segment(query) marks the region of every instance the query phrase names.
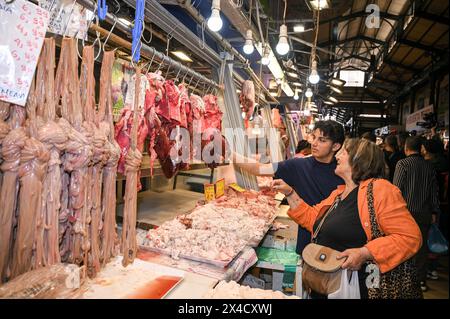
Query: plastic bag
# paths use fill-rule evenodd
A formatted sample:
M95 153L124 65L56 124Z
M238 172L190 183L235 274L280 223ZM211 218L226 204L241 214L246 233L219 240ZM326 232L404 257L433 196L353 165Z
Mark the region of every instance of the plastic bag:
M360 292L358 276L358 271L351 272L350 279L349 281L349 274L348 276L349 271L342 271L340 288L334 293L328 295L328 299L360 299Z
M429 250L433 253L438 254L444 254L448 252L448 242L443 235L436 224L432 224L430 228L430 229L427 242Z

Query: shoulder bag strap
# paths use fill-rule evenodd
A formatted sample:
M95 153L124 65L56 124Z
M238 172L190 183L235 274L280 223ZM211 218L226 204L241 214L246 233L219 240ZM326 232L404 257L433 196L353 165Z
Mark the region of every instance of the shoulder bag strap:
M370 219L371 225L372 239L377 239L375 238L383 237L384 235L380 229L376 218L376 215L374 207L373 184L375 180L374 178L368 185L367 196L369 212Z
M340 201L340 195L338 195L331 206L330 207L324 215L321 220L311 239L311 242L315 242L314 241L318 235L319 232L322 227L325 220L329 215L337 206Z

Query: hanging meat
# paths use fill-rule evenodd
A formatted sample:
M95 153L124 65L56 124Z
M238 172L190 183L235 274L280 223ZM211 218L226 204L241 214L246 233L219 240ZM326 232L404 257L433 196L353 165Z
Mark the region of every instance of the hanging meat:
M19 188L18 172L20 161L21 153L27 139L24 127L20 127L10 131L3 141L2 148L2 153L3 161L1 168L3 175L3 180L0 195L0 232L1 236L0 245L0 269L1 281L5 281L11 277L10 262L10 255L13 245L13 228L15 224L15 213L17 205L17 200ZM13 109L12 113L16 112Z
M160 73L148 73L147 77L149 84L149 86L146 92L145 101L145 116L147 121L148 127L149 142L148 147L148 151L150 155L150 175L153 176L154 163L158 156L155 150L155 146L157 137L161 129L161 122L156 112L156 105L161 101L164 91L164 80Z
M41 212L36 234L37 242L37 249L44 249L44 254L35 254L43 257L43 260L35 260L35 267L42 265L46 266L55 264L60 262L59 241L59 218L61 186L61 153L65 148L67 137L65 133L56 121L55 85L54 80L55 54L55 42L53 38L45 39L38 66L36 88L38 124L38 140L43 143L50 154L50 158L45 176L43 181L42 204Z
M134 111L130 110L134 102L133 98L137 92L133 86L130 86L127 95L127 101L124 108L121 112L120 118L115 126L115 138L119 145L121 150L121 154L119 162L118 171L123 174L125 173L126 160L127 154L130 148L131 140L131 132L133 128ZM139 92L140 98L136 111L138 118L137 148L142 153L144 149L145 140L148 133L148 127L146 118L144 116L145 92L148 86L148 82L145 75L141 75L140 81L141 85ZM141 189L140 179L138 177L138 190ZM132 77L135 78L136 74Z
M118 240L116 229L116 182L117 166L120 155L120 148L114 138L113 110L112 109L112 69L114 61L114 51L104 52L102 63L100 86L100 91L99 110L97 114L100 128L108 138L104 147L108 150L108 159L105 164L103 171L103 187L101 209L102 222L100 228L101 247L100 252L100 260L103 266L111 260L116 254L116 248Z
M136 225L137 213L137 191L136 193L138 174L142 159L142 155L137 146L138 136L138 128L137 124L138 118L138 111L140 90L141 70L136 67L135 94L134 111L130 150L128 151L125 164L126 176L126 181L127 181L125 193L122 232L122 248L123 258L122 262L123 266L126 266L134 261L137 251Z
M15 277L32 269L32 266L36 266L36 261L42 261L44 252L43 246L37 235L38 233L36 228L42 226L41 210L42 198L42 184L46 171L50 155L43 143L38 140L38 122L36 116L36 112L37 100L35 94L35 90L32 84L30 91L26 108L29 118L27 122L26 130L29 136L25 141L24 146L21 152L19 171L18 171L20 180L19 207L16 235L14 245L12 261L12 277Z
M243 82L242 87L241 93L239 97L242 109L242 110L245 114L245 120L244 118L245 128L248 128L249 119L252 117L254 111L255 103L255 91L254 84L251 80L247 80Z
M9 104L4 102L0 101L0 163L1 165L2 161L1 149L4 138L6 137L10 130L10 126L9 125L6 121L9 115ZM0 188L1 190L2 180L2 173L0 169Z
M221 134L222 128L222 116L223 114L220 110L217 103L217 97L213 95L206 95L203 99L205 107L205 112L202 119L202 130L203 134L202 139L202 152L203 160L212 168L217 166L221 161L221 157L225 156L226 149L227 145L225 139Z

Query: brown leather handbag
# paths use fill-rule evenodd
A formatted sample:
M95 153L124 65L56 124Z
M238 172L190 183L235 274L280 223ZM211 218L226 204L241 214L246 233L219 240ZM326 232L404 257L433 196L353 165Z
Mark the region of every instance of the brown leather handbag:
M312 291L324 295L328 295L336 291L340 288L342 270L341 267L345 260L345 259L338 260L336 257L340 252L324 246L315 243L318 234L325 220L328 216L337 206L340 201L340 197L338 196L333 204L325 214L312 237L312 242L305 247L302 253L303 264L302 269L302 278L303 288L309 292Z

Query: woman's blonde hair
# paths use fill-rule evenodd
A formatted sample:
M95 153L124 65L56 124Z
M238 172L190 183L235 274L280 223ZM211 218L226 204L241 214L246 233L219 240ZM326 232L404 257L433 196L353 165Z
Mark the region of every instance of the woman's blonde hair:
M349 162L352 169L352 178L355 183L359 183L362 181L372 178L383 178L385 171L385 163L383 151L374 143L366 139L360 139L353 138L345 140L343 147L349 153Z

